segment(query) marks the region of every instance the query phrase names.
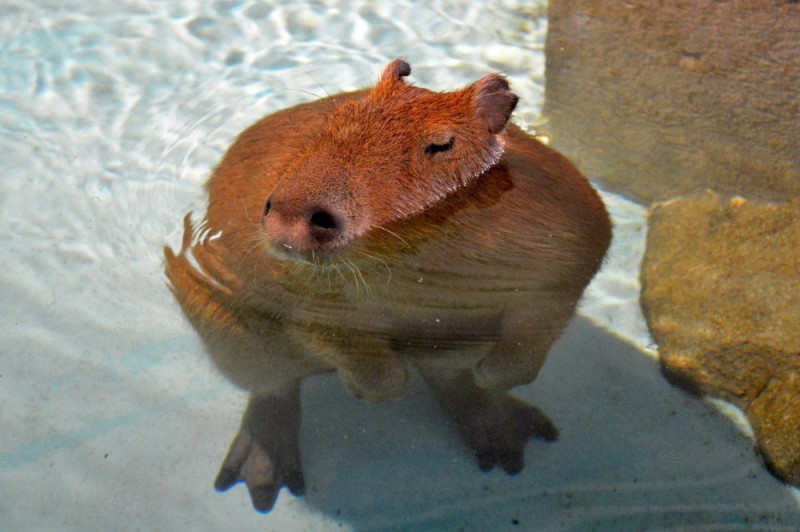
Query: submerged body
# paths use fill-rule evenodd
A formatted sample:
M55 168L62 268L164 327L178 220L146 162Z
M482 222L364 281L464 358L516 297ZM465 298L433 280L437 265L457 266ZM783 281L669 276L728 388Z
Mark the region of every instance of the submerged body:
M610 241L610 222L597 193L566 159L507 122L517 100L502 76L490 75L459 91L438 94L403 82L411 68L399 59L388 66L375 88L307 103L266 117L239 135L208 183L209 209L201 231L194 230L187 215L183 248L177 256L166 248L167 272L177 298L222 373L252 394L250 406L216 483L220 489L244 479L257 509L270 510L282 484L299 494L304 489L296 438L300 421L299 382L308 375L335 370L355 396L372 401L400 398L408 387L408 368L417 367L462 433L484 470L497 464L512 473L521 469L524 444L532 435L554 440L558 432L542 412L507 395L504 390L534 380L550 347L574 313L578 299L600 265Z

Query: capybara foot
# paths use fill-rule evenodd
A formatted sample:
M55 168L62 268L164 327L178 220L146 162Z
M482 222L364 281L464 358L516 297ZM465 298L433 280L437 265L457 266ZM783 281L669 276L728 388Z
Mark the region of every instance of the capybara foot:
M524 467L524 448L529 439L536 437L549 441L555 441L558 437L558 431L549 418L538 408L512 397L505 393L498 393L498 397L493 398L494 404L470 413L464 411L462 421L456 420L468 444L472 448L481 469L487 471L498 465L510 474L518 473Z
M480 468L487 471L498 465L510 474L518 473L524 467L524 449L527 441L533 437L538 437L550 442L558 439L558 431L548 417L539 409L513 397L504 392L479 388L474 382L469 372L463 372L454 377L425 376L445 412L454 421L465 441L476 457Z
M261 396L252 398L243 419L242 427L232 443L215 482L215 488L220 491L227 490L239 481L244 481L248 488L253 505L257 511L268 512L273 508L280 488L285 485L293 495L303 495L305 487L299 453L298 436L300 418L299 389L295 388L287 396Z

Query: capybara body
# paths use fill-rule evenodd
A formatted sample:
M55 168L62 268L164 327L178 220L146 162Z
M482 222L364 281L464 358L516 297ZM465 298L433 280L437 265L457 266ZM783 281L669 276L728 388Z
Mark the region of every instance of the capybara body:
M404 82L411 69L402 59L388 64L378 84L371 89L329 97L272 114L241 133L208 182L209 204L206 220L194 229L187 215L183 246L178 256L166 248L167 273L184 313L201 336L214 362L229 379L251 392L251 401L216 483L221 490L244 479L257 509L269 511L282 484L301 494L304 487L296 436L300 421L299 382L310 374L335 371L355 396L371 401L400 398L408 387L408 368L417 367L485 470L497 465L512 473L521 469L525 442L533 435L555 440L557 431L542 412L505 394L506 389L534 380L551 346L573 314L580 296L600 265L610 241L610 225L605 208L594 189L566 159L508 122L517 100L502 75L488 75L462 90L439 94Z

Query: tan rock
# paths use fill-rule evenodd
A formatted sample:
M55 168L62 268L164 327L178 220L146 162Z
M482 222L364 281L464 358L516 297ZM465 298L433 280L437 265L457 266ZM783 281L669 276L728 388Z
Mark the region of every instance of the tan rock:
M569 156L585 173L636 200L648 202L708 188L724 193L773 200L800 195L800 2L759 0L668 2L601 0L550 0L548 18L546 93L544 131L552 137L552 145Z
M729 400L741 408L751 423L760 449L768 464L779 477L800 486L800 199L784 204L761 204L740 199L729 200L708 192L654 205L650 213L647 245L642 270L642 305L653 336L659 345L660 358L664 374L677 384L696 392Z

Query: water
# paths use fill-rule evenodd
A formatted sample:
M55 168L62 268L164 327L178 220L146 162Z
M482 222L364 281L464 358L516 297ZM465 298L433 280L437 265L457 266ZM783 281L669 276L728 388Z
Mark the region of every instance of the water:
M514 119L523 126L535 126L543 98L545 7L541 2L302 3L216 2L6 2L0 18L0 188L0 289L3 298L0 384L2 434L0 438L0 521L14 529L173 529L177 528L368 529L396 526L423 528L508 528L738 526L756 522L775 529L800 525L800 504L796 492L779 484L760 467L744 434L714 409L673 389L658 375L645 325L638 311L638 269L645 229L645 209L612 195L605 196L615 220L615 243L604 270L588 290L579 316L554 349L538 381L516 392L545 409L563 432L558 444L529 443L526 470L519 476L481 474L424 389L416 381L406 402L375 405L353 402L335 379L317 376L304 387L301 441L308 492L301 500L283 492L270 516L256 515L241 485L223 496L213 492L212 482L247 399L215 371L166 288L160 247L179 244L183 213L206 209L202 184L238 132L261 116L287 106L374 83L387 61L399 56L410 60L416 84L439 90L458 88L494 70L506 73L521 101Z

